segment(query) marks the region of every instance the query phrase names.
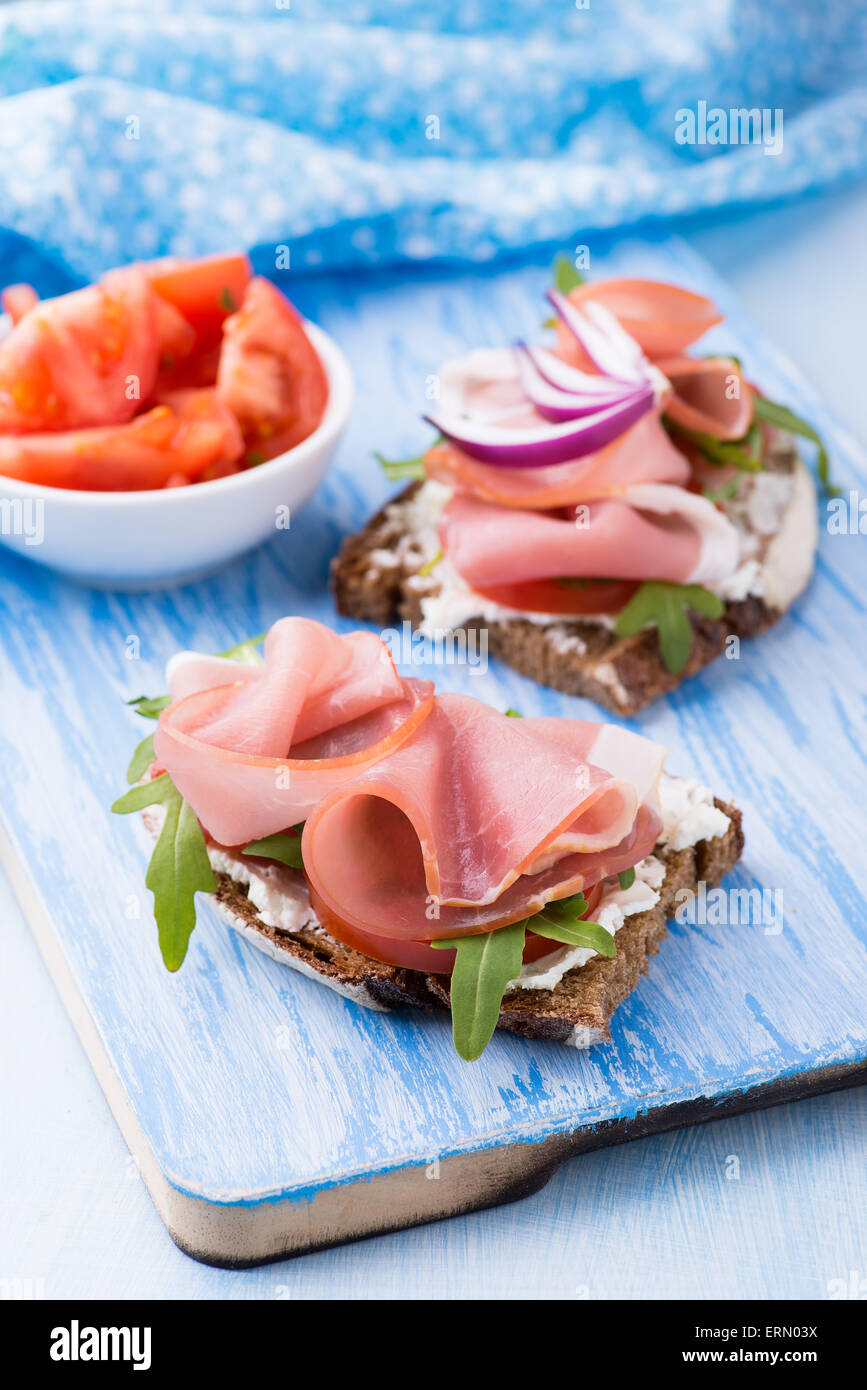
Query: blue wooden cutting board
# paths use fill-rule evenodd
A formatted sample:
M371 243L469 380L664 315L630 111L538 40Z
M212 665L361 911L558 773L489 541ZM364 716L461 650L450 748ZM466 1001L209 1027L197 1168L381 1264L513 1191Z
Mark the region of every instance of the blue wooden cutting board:
M537 1187L569 1153L687 1122L859 1081L867 1075L864 807L864 538L828 533L823 502L818 570L808 594L781 623L629 723L670 748L670 769L694 774L744 809L747 852L729 884L778 892L770 919L673 926L648 975L614 1018L611 1043L586 1053L498 1033L480 1062L468 1067L453 1053L447 1017L368 1012L258 953L226 928L203 899L186 965L173 977L162 969L143 876L150 845L142 828L106 809L121 789L130 748L148 729L123 705L131 696L162 691L164 660L179 647L221 650L288 613L304 613L338 626L327 590L327 566L343 534L358 527L391 490L370 456L373 448L398 458L424 446L425 379L446 357L534 333L545 313L542 263L474 272L436 270L302 281L294 290L299 306L340 341L357 372L358 405L329 483L270 545L205 582L173 592L128 596L77 589L26 561L0 556L0 737L2 857L121 1127L174 1239L194 1256L219 1263L251 1263L508 1199ZM795 406L824 431L844 493L866 486L859 450L777 352L761 342L723 288L681 243L661 240L620 243L593 258L593 275L625 273L671 278L713 295L729 316L707 345L736 351L768 393ZM485 674L449 665L427 670L443 689L466 690L501 707L599 718L593 705L543 690L493 663Z

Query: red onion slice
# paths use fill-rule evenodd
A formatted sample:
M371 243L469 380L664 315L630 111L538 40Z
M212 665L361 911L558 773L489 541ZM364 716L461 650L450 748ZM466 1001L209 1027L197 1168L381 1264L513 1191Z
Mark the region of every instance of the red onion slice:
M522 340L516 344L531 360L538 374L552 386L562 391L582 397L598 399L608 399L625 393L634 383L621 383L605 375L587 373L569 364L548 350L535 347Z
M487 422L445 413L423 417L438 431L472 457L484 463L505 467L541 467L577 459L598 451L627 430L653 407L654 390L647 386L615 404L581 419L529 429L510 429Z
M641 366L643 355L638 345L605 310L590 317L581 312L558 290L550 290L547 297L563 321L602 373L627 385L643 380L644 374ZM631 350L627 352L624 347L623 338L635 347L640 357L637 361ZM611 337L609 318L616 324L617 334ZM594 309L598 311L602 307L595 304Z
M624 364L628 364L637 375L645 377L648 365L643 350L639 344L623 327L615 315L601 303L590 300L584 305L584 312L608 338L612 347L621 354Z
M607 407L625 403L644 390L642 386L625 387L607 378L598 378L602 388L587 393L569 392L552 385L537 369L532 353L522 345L517 345L516 352L519 374L524 392L536 411L547 420L557 423L573 420L598 412Z

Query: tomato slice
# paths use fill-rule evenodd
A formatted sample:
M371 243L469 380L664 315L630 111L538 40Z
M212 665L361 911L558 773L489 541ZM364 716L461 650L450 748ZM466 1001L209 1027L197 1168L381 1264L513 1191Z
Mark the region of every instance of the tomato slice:
M325 905L311 886L310 890L311 902L318 919L330 934L345 944L371 958L389 964L434 974L452 974L457 952L438 949L423 941L401 940L377 936L356 927L338 916ZM523 956L524 963L528 963L561 948L559 944L528 931ZM601 882L588 889L585 895L588 905L585 917L592 917L605 886Z
M37 292L31 285L24 283L9 285L0 293L0 302L4 311L9 317L14 325L18 323L28 311L39 303L39 297Z
M217 378L218 395L239 420L248 448L247 463L254 464L276 456L308 437L320 423L329 396L325 371L306 333L298 313L281 292L267 280L257 276L249 283L240 311L226 320Z
M253 271L246 253L216 254L194 259L168 257L142 264L143 270L156 293L175 308L192 327L201 345L218 343L224 320L240 307Z
M237 471L237 461L244 447L236 420L210 390L171 393L157 406L129 422L120 425L54 433L0 436L0 474L37 484L65 488L106 491L157 489L186 482L202 481Z
M482 596L506 607L522 611L570 615L617 613L626 605L640 586L634 581L612 581L592 579L577 580L540 579L476 589Z
M156 378L157 356L156 301L144 276L135 267L109 272L101 283L38 303L20 320L0 345L0 430L18 433L118 424L130 419L149 396Z

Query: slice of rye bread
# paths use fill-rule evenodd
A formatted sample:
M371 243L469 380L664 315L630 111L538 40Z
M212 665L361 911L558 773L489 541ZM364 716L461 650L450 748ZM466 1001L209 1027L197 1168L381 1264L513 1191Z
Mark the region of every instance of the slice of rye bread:
M515 617L499 620L472 619L464 625L466 631L486 631L489 650L518 672L543 685L574 695L584 696L619 715L632 715L722 654L728 637L751 637L767 629L781 617L785 609L771 606L753 595L743 600L728 602L719 621L687 611L694 635L687 668L673 675L663 663L656 628L649 628L624 639L602 624L564 617L548 624ZM418 585L418 555L402 543L408 533L400 511L423 484L415 481L379 510L361 531L346 538L332 565L331 576L336 605L341 614L387 627L397 620L409 620L416 629L422 620L422 598L437 592L435 567L424 587ZM789 444L778 446L771 461L775 471L791 471L800 464L798 452Z
M714 804L730 819L726 833L679 851L659 846L655 852L667 869L656 906L629 916L616 934L616 955L610 959L598 956L566 973L553 990L516 990L504 997L498 1027L529 1037L564 1042L581 1047L608 1040L611 1015L636 986L666 934L666 922L683 898L677 898L679 891L695 892L701 881L716 887L739 859L744 843L740 810L717 799ZM291 933L263 923L244 886L221 869L216 869L218 911L230 924L267 953L366 1006L385 1010L408 1004L428 1011L449 1007L448 978L378 963L338 942L313 920Z

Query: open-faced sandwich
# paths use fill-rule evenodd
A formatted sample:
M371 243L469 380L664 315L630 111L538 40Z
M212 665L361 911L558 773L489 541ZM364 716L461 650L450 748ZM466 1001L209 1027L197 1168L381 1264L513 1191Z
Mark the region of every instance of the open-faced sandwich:
M805 587L812 572L817 535L815 491L792 437L798 433L819 446L819 475L827 486L827 458L813 428L752 386L735 358L689 354L685 350L722 317L708 299L671 285L638 279L579 284L560 270L561 286L549 295L557 316L555 345L479 350L440 369L436 407L426 418L438 435L421 457L385 467L391 476L413 480L359 532L346 540L331 572L338 609L345 615L386 625L402 617L427 638L462 629L487 629L490 649L518 671L546 685L594 699L617 713L633 713L723 652L728 639L756 634L777 620Z
M277 622L266 636L263 663L252 642L219 657L186 652L168 662L169 695L133 701L140 713L158 719L157 731L138 746L127 774L132 787L112 809L142 812L157 841L145 881L153 893L163 959L170 970L181 966L195 922L195 892L212 893L222 915L247 939L280 961L375 1010L409 1003L427 1011L451 1006L455 1046L467 1061L479 1057L496 1027L583 1047L607 1039L611 1014L635 986L666 933L666 920L701 882L717 885L739 857L743 842L740 812L694 781L664 773L665 748L620 727L557 717L520 717L459 694L436 694L430 680L401 679L382 640L368 631L341 636L311 620L292 617Z

